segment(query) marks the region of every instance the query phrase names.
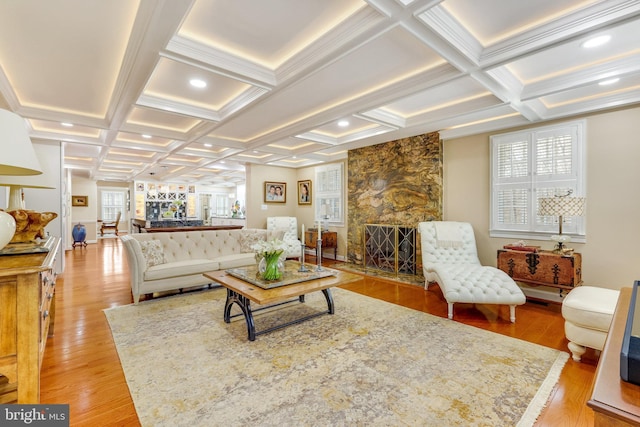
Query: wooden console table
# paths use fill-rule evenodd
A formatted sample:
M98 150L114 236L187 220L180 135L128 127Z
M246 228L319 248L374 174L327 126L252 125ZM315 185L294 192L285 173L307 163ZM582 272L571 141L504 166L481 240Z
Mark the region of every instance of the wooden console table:
M334 260L337 260L337 232L322 230L322 250L330 248L334 248ZM305 247L316 250L316 257L323 255L321 253L319 256L317 246L318 234L317 229L309 229L305 231Z
M640 386L622 380L620 376L620 354L630 303L632 288L622 288L606 341L600 356L592 390L591 398L586 404L594 410L595 416L595 427L626 426L640 426Z
M581 253L575 253L571 255L562 255L552 252L531 252L503 249L499 249L497 255L497 267L506 273L516 281L532 284L570 290L582 284L581 267Z

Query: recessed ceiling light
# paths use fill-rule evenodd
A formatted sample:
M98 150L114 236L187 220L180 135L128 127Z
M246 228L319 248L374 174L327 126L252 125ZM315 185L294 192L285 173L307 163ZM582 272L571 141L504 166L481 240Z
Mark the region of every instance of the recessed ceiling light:
M611 37L610 35L602 35L590 39L584 42L582 45L583 48L592 48L600 46L610 41Z
M66 122L62 122L61 125L65 127L72 127L75 126L71 123Z
M207 84L204 80L198 79L191 79L190 82L191 85L197 88L204 88L208 85Z
M616 77L617 78L613 78L601 81L598 84L602 86L610 85L618 82L621 79Z
M342 120L338 122L338 126L343 127L347 127L349 125L349 121L345 120Z
M151 135L146 134L142 134L141 136L146 139L150 139L151 137Z
M208 148L211 148L212 146L213 145L209 143L205 143L204 146Z

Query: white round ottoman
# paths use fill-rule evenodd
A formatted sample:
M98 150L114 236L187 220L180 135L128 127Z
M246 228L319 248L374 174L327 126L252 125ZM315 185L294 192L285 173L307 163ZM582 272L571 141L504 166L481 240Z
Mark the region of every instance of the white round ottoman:
M580 286L571 290L562 302L562 315L565 320L565 334L569 342L568 346L572 354L572 359L579 362L587 347L599 350L603 349L606 338L617 302L620 291L590 286Z

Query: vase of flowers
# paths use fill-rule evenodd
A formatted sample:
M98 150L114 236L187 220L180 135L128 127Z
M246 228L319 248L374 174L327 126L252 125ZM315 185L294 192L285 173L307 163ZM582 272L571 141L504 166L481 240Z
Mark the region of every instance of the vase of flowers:
M258 263L258 274L263 280L270 281L281 280L284 270L284 262L282 256L286 248L285 242L277 239L269 241L262 241L255 244L251 247L256 251L256 259Z
M239 200L236 200L234 204L232 205L231 210L232 214L232 218L236 218L238 217L241 210L241 208Z

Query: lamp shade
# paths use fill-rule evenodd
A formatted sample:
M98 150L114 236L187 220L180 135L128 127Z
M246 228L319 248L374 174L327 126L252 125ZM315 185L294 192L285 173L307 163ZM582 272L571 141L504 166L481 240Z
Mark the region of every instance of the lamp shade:
M0 173L0 186L10 186L8 209L8 211L16 210L25 208L22 198L22 188L54 189L61 178L51 168L45 154L37 151L36 156L39 163L43 168L43 173L39 175L23 176L2 176Z
M539 204L538 215L543 216L583 216L584 214L585 198L581 197L549 197L547 198L539 198Z
M24 120L16 114L0 108L0 152L2 152L2 156L0 156L0 175L37 175L42 173L40 166L33 148L32 143L28 135Z

